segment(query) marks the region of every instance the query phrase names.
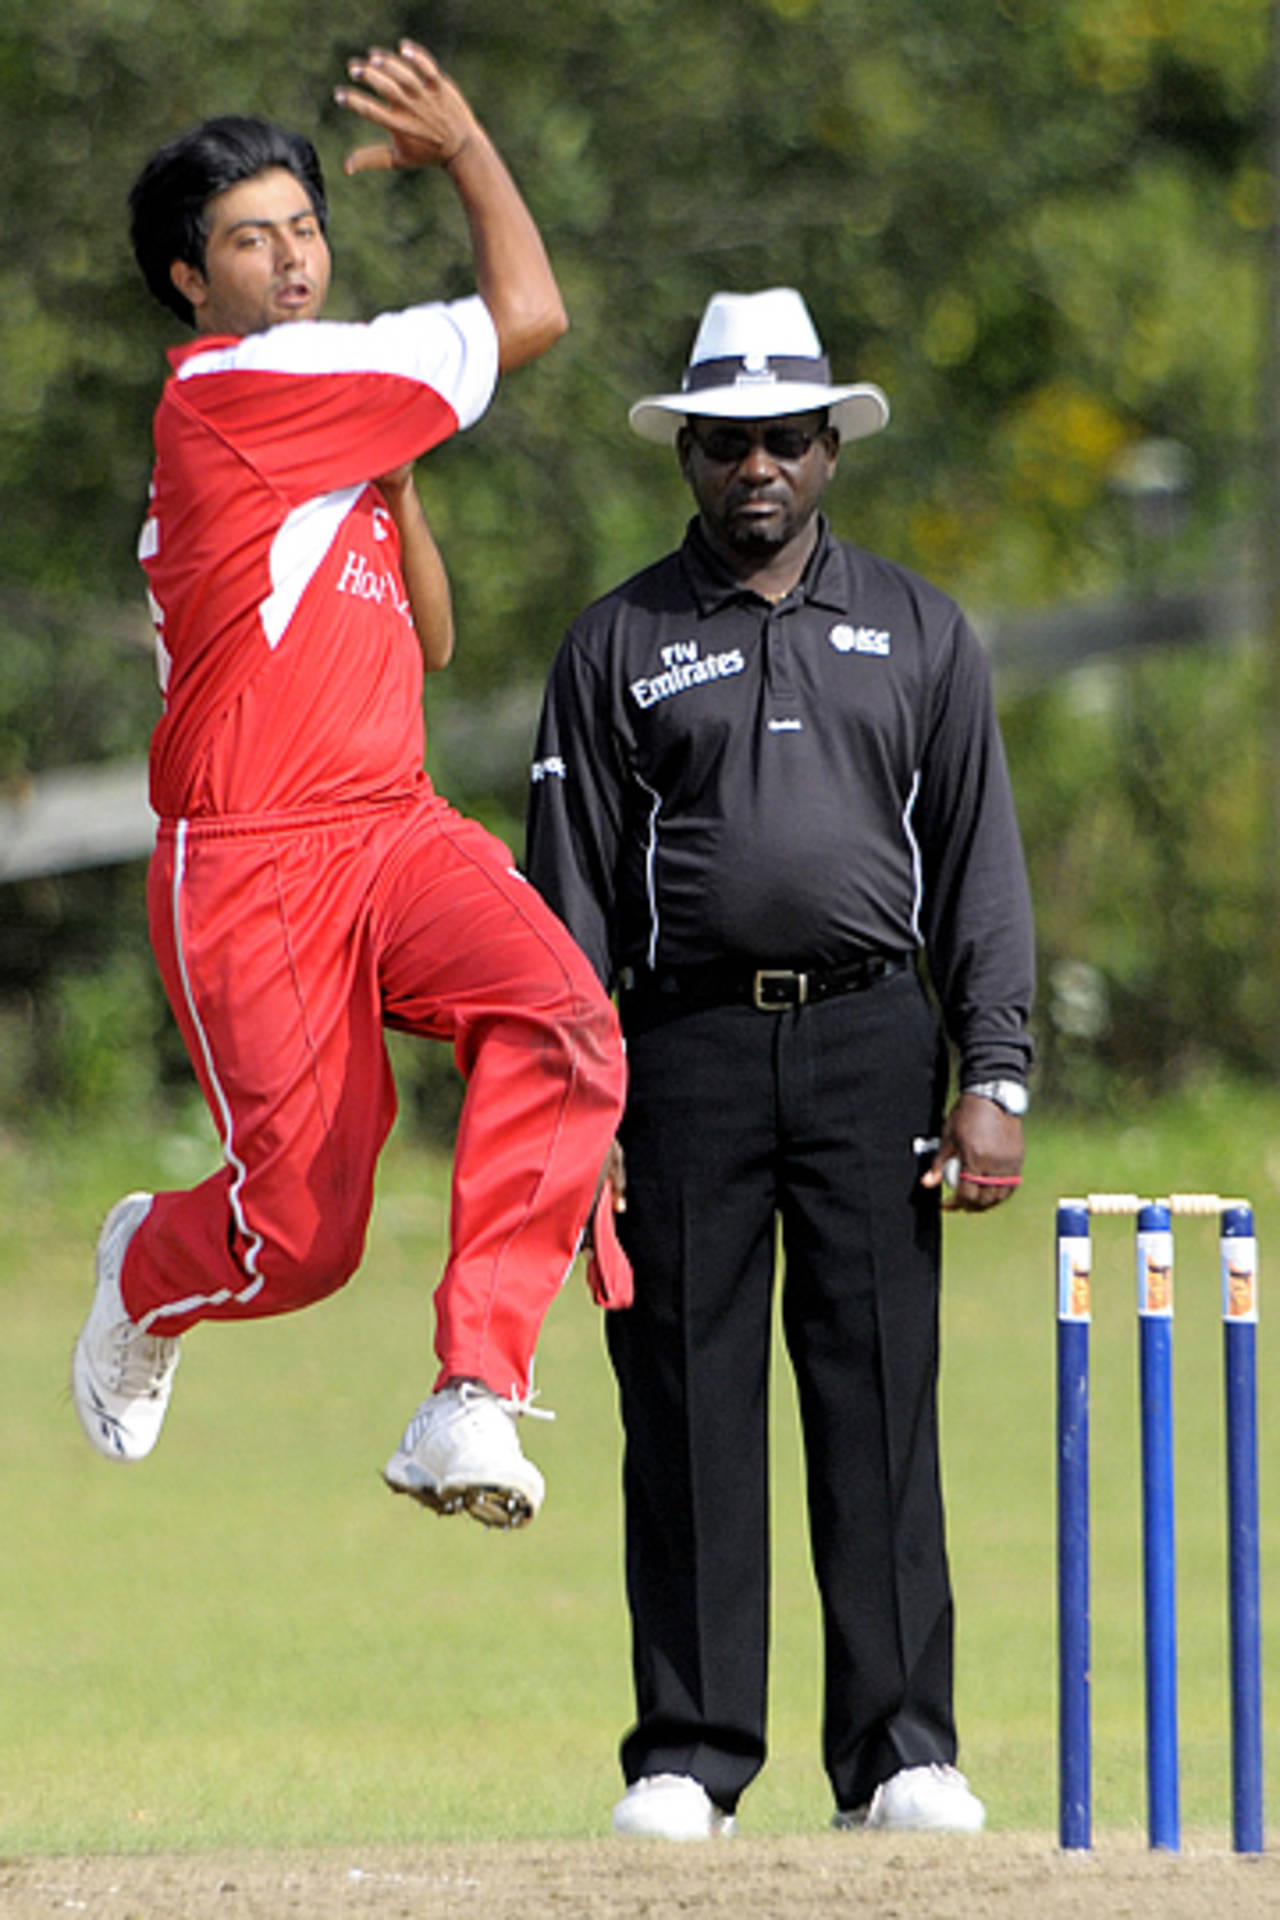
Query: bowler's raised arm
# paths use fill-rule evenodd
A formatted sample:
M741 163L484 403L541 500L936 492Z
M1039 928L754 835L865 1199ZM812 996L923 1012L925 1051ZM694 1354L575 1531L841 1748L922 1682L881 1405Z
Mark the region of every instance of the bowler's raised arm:
M508 372L545 352L565 331L569 322L541 236L519 191L493 143L462 94L422 46L405 39L395 53L378 48L348 64L351 76L365 91L343 86L334 91L337 102L387 132L389 140L354 149L344 164L349 175L363 170L439 166L449 174L467 215L475 260L478 290L492 316L498 337L500 369Z

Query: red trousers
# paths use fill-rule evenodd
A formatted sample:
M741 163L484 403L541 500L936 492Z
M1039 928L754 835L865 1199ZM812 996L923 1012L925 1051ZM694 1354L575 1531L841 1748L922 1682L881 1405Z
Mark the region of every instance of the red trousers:
M578 948L493 837L427 790L420 799L304 817L164 823L151 865L149 891L152 939L167 993L222 1140L226 1166L191 1191L161 1193L131 1241L121 1285L129 1315L154 1334L177 1335L201 1320L249 1318L297 1310L340 1287L359 1265L371 1208L375 1165L397 1109L383 1026L450 1041L467 1088L455 1149L449 1257L435 1297L440 1374L478 1377L502 1395L525 1396L540 1324L572 1261L624 1097L624 1064L615 1012Z

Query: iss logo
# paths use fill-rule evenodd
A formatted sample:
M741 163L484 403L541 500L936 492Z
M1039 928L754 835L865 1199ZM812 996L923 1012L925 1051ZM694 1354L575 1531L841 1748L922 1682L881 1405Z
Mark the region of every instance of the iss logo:
M830 643L837 651L844 653L852 652L883 657L889 656L891 649L891 637L889 632L865 626L854 627L841 621L832 627L827 636Z

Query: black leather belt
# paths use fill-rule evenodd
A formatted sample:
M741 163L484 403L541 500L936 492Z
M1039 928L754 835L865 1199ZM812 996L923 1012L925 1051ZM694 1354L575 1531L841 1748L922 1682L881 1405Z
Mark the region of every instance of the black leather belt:
M623 991L658 995L690 1005L705 1006L743 1003L765 1012L782 1011L864 989L905 969L909 962L904 956L868 955L839 967L824 969L751 968L729 962L664 970L624 969L620 982Z

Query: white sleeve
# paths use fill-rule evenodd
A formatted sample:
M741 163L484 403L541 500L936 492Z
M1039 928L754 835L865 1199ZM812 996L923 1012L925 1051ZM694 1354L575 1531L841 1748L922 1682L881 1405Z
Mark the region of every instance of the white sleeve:
M476 295L451 303L436 302L382 314L369 323L290 322L187 358L178 369L179 380L232 371L271 372L296 375L381 373L409 379L428 387L448 402L463 429L475 423L486 410L497 384L499 351L496 329L482 297Z
M436 303L379 316L365 329L377 355L376 370L399 371L426 383L450 402L463 429L470 426L484 414L496 387L499 368L499 344L493 320L482 297L475 295L449 304Z

